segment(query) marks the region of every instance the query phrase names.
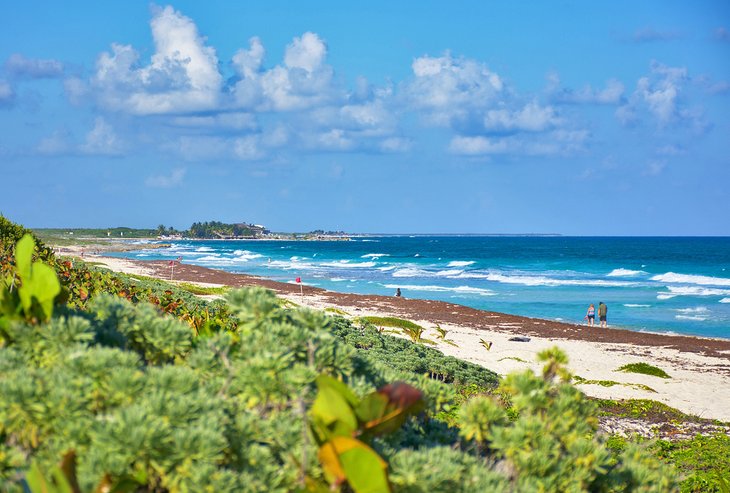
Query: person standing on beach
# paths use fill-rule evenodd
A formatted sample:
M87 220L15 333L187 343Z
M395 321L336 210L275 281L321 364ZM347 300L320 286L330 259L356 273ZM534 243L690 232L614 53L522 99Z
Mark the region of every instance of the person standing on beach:
M607 328L607 305L602 302L599 302L598 310L598 314L600 322L600 326L603 328Z
M587 321L589 326L593 326L594 325L595 317L595 307L593 303L591 303L588 308L586 316Z

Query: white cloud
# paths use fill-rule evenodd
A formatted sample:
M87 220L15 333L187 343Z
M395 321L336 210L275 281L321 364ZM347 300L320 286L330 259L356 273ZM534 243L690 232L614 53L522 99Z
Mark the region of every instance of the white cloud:
M701 119L701 115L679 108L679 96L689 79L686 67L670 67L654 61L651 65L649 75L639 78L634 91L626 104L619 108L616 113L617 118L625 125L640 120L644 114L648 114L662 127L678 121L687 121L692 123Z
M98 59L96 72L91 83L98 93L100 103L107 108L142 115L197 111L217 108L223 78L218 70L218 61L214 49L205 45L205 40L198 32L196 24L169 6L154 12L151 25L155 51L148 66L138 67L139 54L130 46L113 44L111 53L102 53Z
M64 90L67 97L72 104L79 105L85 102L86 98L89 94L89 84L81 78L75 77L69 77L63 81Z
M625 88L623 84L616 79L611 79L606 82L605 89L594 88L588 84L577 90L561 87L559 77L556 73L548 74L548 84L547 93L551 100L560 103L589 104L617 104L621 102L624 94Z
M27 58L17 53L10 56L6 61L4 65L6 72L15 77L24 77L33 79L46 78L51 78L60 77L63 73L64 69L63 64L59 61L51 59L33 59Z
M507 152L509 148L507 139L491 139L482 136L470 137L454 136L450 142L449 149L453 154L470 155L475 155L498 154Z
M262 111L298 111L343 100L346 93L333 82L334 69L326 63L327 48L325 43L316 33L306 32L301 37L297 37L286 47L283 63L265 71L261 67L265 51L263 46L258 38L251 38L248 49L239 50L233 58L233 65L240 79L234 85L233 92L236 102L240 107L256 109Z
M482 156L496 154L525 155L540 156L571 154L582 150L585 142L589 136L588 132L583 130L564 130L559 129L538 135L527 136L519 134L503 137L467 136L453 136L448 149L454 154L472 156Z
M123 152L124 146L112 127L101 117L97 117L95 121L94 128L87 133L85 141L79 148L82 153L87 154L118 155Z
M172 188L179 187L183 182L186 172L186 168L177 168L172 171L170 175L160 175L147 177L145 181L145 186L153 188Z
M72 151L72 146L70 142L71 138L68 132L62 131L56 131L51 135L44 138L38 144L37 150L40 154L49 155L56 155L65 154Z
M10 106L14 102L15 98L15 92L12 86L6 81L0 79L0 107L5 106Z
M410 139L399 137L390 137L381 141L379 145L379 150L386 153L396 153L405 152L409 151L412 147L413 143Z
M516 110L498 109L486 111L484 119L484 126L486 130L499 132L520 131L540 132L558 125L561 123L561 119L557 117L555 110L549 106L540 106L536 101L532 101L520 109Z
M243 160L254 160L261 159L265 155L260 146L260 137L257 135L251 135L235 139L234 144L234 153L237 158Z
M256 130L259 126L256 118L253 113L243 112L232 112L230 113L221 113L209 115L197 116L178 116L171 118L170 123L175 126L181 127L232 130Z
M489 70L487 66L474 60L453 57L448 53L441 57L424 56L414 60L412 67L414 78L403 89L406 98L412 107L426 112L430 120L437 125L450 126L454 119L479 109L491 106L504 95L505 86L500 76Z

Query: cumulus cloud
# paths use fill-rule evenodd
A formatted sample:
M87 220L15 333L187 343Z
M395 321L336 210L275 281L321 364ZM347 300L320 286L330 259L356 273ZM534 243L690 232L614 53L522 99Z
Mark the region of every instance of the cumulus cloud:
M53 59L32 59L16 53L11 55L6 61L4 65L5 71L10 75L15 77L36 79L45 78L55 78L63 75L64 67L61 62Z
M411 107L425 112L431 122L438 125L448 126L454 123L454 119L462 119L475 110L491 106L502 97L505 86L500 76L489 70L487 66L477 61L463 58L454 58L447 53L440 57L423 56L414 60L412 64L413 79L403 87L403 93Z
M147 177L145 181L145 186L153 188L172 188L179 187L183 182L186 172L186 168L176 168L168 175L156 175Z
M129 45L113 44L110 52L102 53L97 60L96 71L91 83L98 95L100 104L107 108L141 115L190 112L217 108L223 78L218 70L218 60L214 49L205 45L205 39L201 36L192 20L168 6L162 9L155 9L151 23L155 51L148 65L139 66L139 53Z
M502 132L522 131L539 132L556 126L561 123L561 119L557 117L555 110L549 106L541 106L536 101L532 101L521 108L515 110L501 109L487 110L484 119L484 126L487 131Z
M469 156L484 156L500 154L543 156L571 154L583 150L585 141L590 137L586 130L561 130L557 129L538 136L511 135L501 137L473 136L455 136L450 140L449 151L454 154Z
M548 86L546 91L551 100L557 103L580 104L617 104L622 101L625 89L624 85L616 79L609 79L603 89L595 88L587 84L580 89L574 90L569 88L561 87L559 76L555 73L548 74Z
M701 111L681 107L680 96L689 81L688 73L686 67L672 67L653 61L650 67L650 73L638 79L635 89L626 103L617 109L616 115L620 122L627 125L641 121L644 115L649 116L661 127L677 122L691 123L693 126L700 125L703 118Z
M242 107L263 110L286 111L302 110L326 103L344 99L344 92L333 83L334 69L326 63L327 48L325 43L316 33L306 32L301 37L297 37L286 47L283 63L268 70L261 69L265 50L259 39L255 37L250 40L248 49L239 50L233 58L233 66L240 79L234 84L233 93L237 103Z
M15 99L15 92L13 88L8 81L0 80L0 107L6 106L10 106L14 103Z
M84 143L78 148L82 153L87 154L112 155L118 155L122 153L124 149L124 145L112 127L101 117L97 117L94 126L87 134Z

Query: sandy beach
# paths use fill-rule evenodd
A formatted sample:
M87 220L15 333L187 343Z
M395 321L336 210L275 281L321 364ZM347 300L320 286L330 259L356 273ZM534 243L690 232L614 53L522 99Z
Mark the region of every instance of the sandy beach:
M190 265L182 264L175 267L173 280L218 286L242 286L259 285L273 290L279 295L300 305L318 309L336 308L351 317L372 316L392 316L412 320L428 330L423 336L436 342L436 347L444 353L488 368L502 375L527 368L537 371L541 366L535 361L537 353L548 347L558 346L568 354L570 371L587 381L613 381L615 385L607 386L592 382L577 385L588 396L615 399L652 399L701 418L730 421L730 340L650 333L563 323L479 310L446 302L368 295L342 294L304 285L302 296L298 285ZM151 262L87 255L86 260L100 263L115 271L170 279L170 269L166 262L155 261ZM672 378L666 379L648 375L615 371L624 364L640 362L651 364L665 370ZM439 341L434 327L438 326L447 331L446 339L451 340L454 345ZM492 342L491 350L485 349L479 340ZM72 250L62 254L79 254ZM523 341L509 340L519 336Z

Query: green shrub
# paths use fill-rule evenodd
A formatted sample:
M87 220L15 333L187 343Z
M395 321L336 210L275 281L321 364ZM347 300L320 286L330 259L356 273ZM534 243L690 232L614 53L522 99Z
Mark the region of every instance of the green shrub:
M637 363L626 364L622 366L615 371L618 371L636 373L656 376L662 378L666 379L671 378L665 371L655 366L645 363L641 362Z

